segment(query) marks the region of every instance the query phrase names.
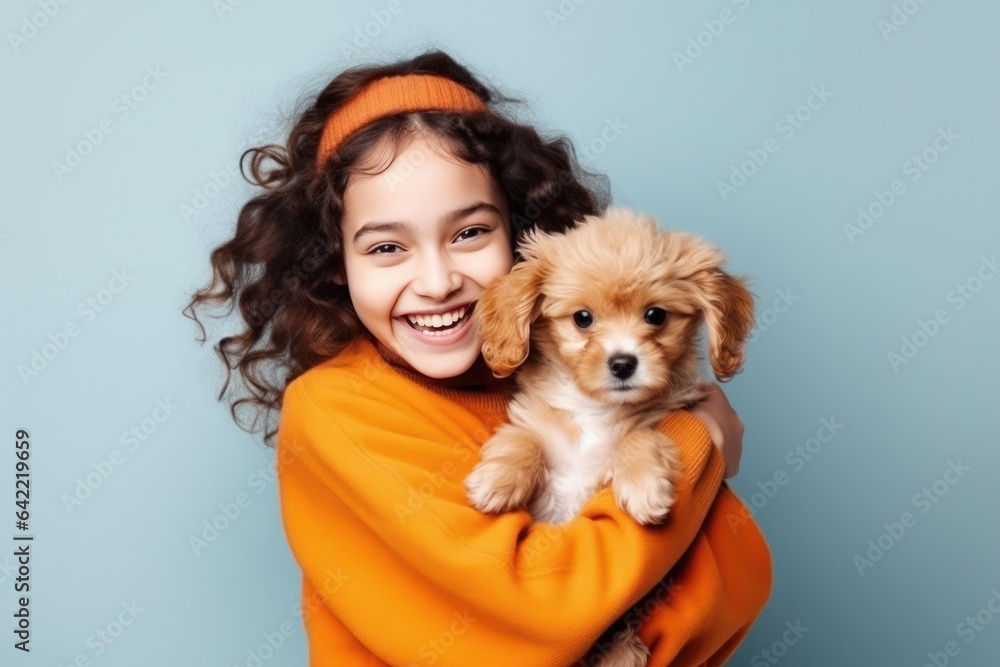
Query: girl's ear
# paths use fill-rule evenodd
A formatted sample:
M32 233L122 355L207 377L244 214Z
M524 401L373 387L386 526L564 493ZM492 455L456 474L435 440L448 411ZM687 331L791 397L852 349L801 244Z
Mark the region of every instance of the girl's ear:
M336 268L332 278L333 282L339 285L346 285L346 280L343 269L339 268Z
M748 289L746 277L735 277L717 268L700 271L692 276L691 280L699 287L699 297L709 335L710 360L717 378L721 381L729 380L741 371L745 360L745 346L751 329L755 321L753 295Z
M509 274L498 277L481 293L472 314L477 320L482 343L483 358L493 371L494 376L501 378L511 375L526 359L529 353L530 327L540 313L542 283L540 266L537 260L527 260L513 266Z

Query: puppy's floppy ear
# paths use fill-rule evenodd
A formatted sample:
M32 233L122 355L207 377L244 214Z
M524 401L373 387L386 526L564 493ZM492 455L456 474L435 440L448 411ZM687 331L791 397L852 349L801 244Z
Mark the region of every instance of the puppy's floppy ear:
M501 378L511 375L526 359L529 353L530 326L540 314L542 273L540 263L533 258L514 265L509 274L498 277L481 293L473 313L478 320L480 334L483 342L482 351L484 359L493 371L494 376Z
M753 296L748 287L747 277L741 276L732 276L719 268L698 271L690 279L699 286L699 295L709 336L710 359L717 378L721 381L727 381L740 372L744 363L746 342L755 320Z

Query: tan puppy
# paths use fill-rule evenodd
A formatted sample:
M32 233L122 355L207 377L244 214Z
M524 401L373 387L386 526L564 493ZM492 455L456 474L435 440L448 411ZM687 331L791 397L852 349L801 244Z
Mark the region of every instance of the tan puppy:
M595 493L611 483L617 504L642 524L661 523L672 507L680 461L674 444L656 428L672 412L706 395L698 347L700 326L704 321L709 335L710 360L717 379L725 382L743 369L746 341L754 320L753 295L747 290L745 277L732 277L720 268L726 259L720 250L691 233L661 230L654 219L622 208L611 208L603 216L592 216L565 233L530 232L519 247L523 260L483 291L474 309L483 343L483 357L498 378L517 371L518 392L509 405L508 419L480 449L481 459L464 481L471 505L487 513L527 508L537 522L562 523L571 520ZM601 665L644 665L648 652L629 627L619 633Z

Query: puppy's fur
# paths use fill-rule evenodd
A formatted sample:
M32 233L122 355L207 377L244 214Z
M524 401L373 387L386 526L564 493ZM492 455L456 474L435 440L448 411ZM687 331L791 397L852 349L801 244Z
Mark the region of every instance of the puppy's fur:
M743 368L746 340L753 322L753 298L743 277L732 277L720 268L726 259L718 249L691 233L661 230L653 218L614 207L601 216L591 216L564 233L529 232L519 247L523 260L485 289L472 312L478 321L484 359L498 377L516 375L519 391L509 405L509 418L480 449L481 460L464 481L471 505L488 513L527 507L536 522L561 523L571 520L596 492L611 483L617 504L642 524L661 523L673 505L680 460L674 444L656 428L671 412L704 397L706 390L697 347L701 323L708 329L711 366L720 382L730 379ZM632 627L616 630L602 665L644 665L649 653L635 635Z

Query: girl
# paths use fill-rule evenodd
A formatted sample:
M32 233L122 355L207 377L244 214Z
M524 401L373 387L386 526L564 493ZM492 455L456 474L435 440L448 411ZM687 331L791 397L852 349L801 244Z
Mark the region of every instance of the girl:
M508 101L439 50L386 66L352 68L335 77L301 115L284 146L250 148L250 180L266 190L243 206L233 238L212 252L213 282L194 296L188 308L207 302L238 302L247 330L221 340L217 349L228 370L237 366L252 395L233 402L232 413L244 401L280 414L276 430L265 430L265 443L276 433L279 489L284 529L302 573L302 606L311 665L556 666L602 663L601 634L624 612L642 614L639 636L651 651L649 665L721 665L737 649L771 593L769 548L749 514L724 481L738 471L743 425L720 389L688 411L673 412L659 427L680 449L685 472L669 519L661 526L642 527L616 506L610 486L597 493L576 519L564 525L533 524L525 511L488 516L469 507L462 484L482 445L506 418L506 404L516 390L512 378L495 379L483 360L473 312L478 293L515 264L520 236L530 227L562 232L609 205L605 181L581 170L568 139L548 140L500 111ZM278 381L267 378L263 364L277 365L285 373Z

